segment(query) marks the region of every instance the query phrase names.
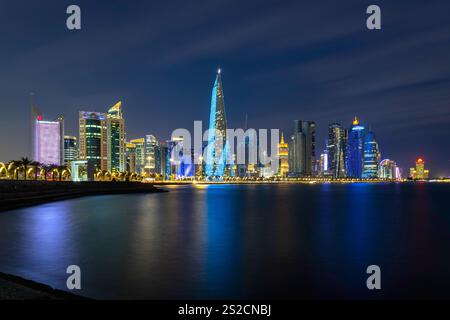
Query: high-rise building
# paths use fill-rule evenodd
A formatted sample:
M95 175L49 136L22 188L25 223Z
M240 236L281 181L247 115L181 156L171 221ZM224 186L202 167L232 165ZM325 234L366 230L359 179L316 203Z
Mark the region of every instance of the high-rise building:
M145 162L145 139L143 138L138 138L140 139L136 139L130 140L130 143L133 143L136 147L135 154L136 152L136 171L137 173L142 175L144 174Z
M362 178L363 168L363 153L365 136L366 130L364 126L360 124L356 116L348 132L347 144L346 163L346 173L348 177L357 178Z
M327 145L328 161L328 173L334 178L342 178L346 176L345 162L345 158L347 142L347 134L345 129L338 123L331 123L328 128L328 141Z
M380 161L380 157L381 157L378 144L372 131L367 131L365 135L364 141L363 152L363 167L362 178L366 179L370 179L377 178L378 174L378 165Z
M95 169L107 170L108 166L107 137L107 117L105 113L84 111L79 111L79 160L86 160L92 163Z
M329 159L328 150L324 150L324 151L320 156L320 158L318 168L318 172L319 176L325 176L329 175Z
M118 172L125 171L126 162L125 159L125 121L123 117L122 108L122 103L123 102L119 101L108 110L107 117L107 157L108 171L113 172Z
M208 144L205 162L205 174L208 179L220 179L227 175L228 175L227 165L227 158L230 152L226 137L226 130L227 126L226 119L221 73L220 68L217 73L215 82L212 91L208 137Z
M136 173L136 145L130 142L127 142L126 145L126 171L130 173Z
M145 140L145 166L144 166L146 174L156 174L157 151L158 147L158 142L155 136L153 135L146 135Z
M34 136L33 141L34 147L33 160L46 165L62 165L64 161L64 120L62 116L60 116L54 121L44 121L42 114L34 109L32 112L36 117L33 124Z
M390 180L397 179L401 179L401 177L399 173L399 169L396 164L395 161L388 159L383 159L379 164L379 170L378 177L381 179L392 179Z
M419 180L424 180L429 178L429 170L425 169L425 162L423 158L419 157L416 161L416 164L415 168L411 168L410 171L410 176L412 179Z
M283 133L282 133L280 142L278 145L279 166L279 175L282 177L286 177L289 173L289 151L288 144L285 142Z
M290 175L298 177L303 176L310 176L314 175L315 171L316 154L315 153L315 122L310 121L294 120L294 131L289 144L289 165Z
M78 154L77 139L75 136L71 136L65 135L64 138L64 165L70 165L71 162L77 160L78 158Z

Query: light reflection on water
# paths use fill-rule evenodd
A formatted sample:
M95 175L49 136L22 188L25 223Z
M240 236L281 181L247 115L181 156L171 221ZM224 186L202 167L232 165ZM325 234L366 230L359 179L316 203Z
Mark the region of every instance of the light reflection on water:
M12 211L0 214L0 271L14 273L64 290L67 265L76 264L82 268L82 294L97 298L370 298L450 297L449 216L445 204L449 186L443 185L351 184L347 185L316 184L312 185L246 185L176 186L168 187L170 192L162 194L105 196L81 198ZM375 293L365 289L365 268L371 264L379 264L382 270L383 291Z

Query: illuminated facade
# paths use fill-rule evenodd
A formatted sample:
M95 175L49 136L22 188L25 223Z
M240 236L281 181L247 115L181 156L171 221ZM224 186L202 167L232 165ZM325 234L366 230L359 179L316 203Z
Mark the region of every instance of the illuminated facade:
M108 166L107 159L107 117L105 113L80 111L79 114L79 160L87 160L91 162L95 169L107 170Z
M136 171L136 145L132 143L128 142L126 144L126 171L130 173L135 173Z
M225 110L224 99L220 69L219 68L212 91L208 137L208 143L205 162L205 174L208 179L220 179L229 174L226 163L229 152L229 146L226 139L226 129L227 127Z
M379 149L378 144L372 131L367 131L364 138L363 155L363 167L362 178L369 179L377 178L378 174L378 164L380 161L380 153Z
M62 165L64 161L64 121L62 117L58 117L57 121L44 121L43 116L40 114L35 118L34 131L35 129L33 142L34 144L34 154L33 159L38 162L47 165Z
M74 161L78 159L78 155L77 138L74 136L64 136L64 163L65 165L69 165L72 161Z
M120 101L113 106L108 110L107 117L107 165L108 171L113 172L118 172L125 171L126 164L125 155L125 121L123 117L122 108L122 102Z
M157 163L157 158L158 142L155 136L153 135L146 135L145 140L145 166L144 166L146 174L155 174L157 171L156 165Z
M325 152L320 155L320 158L318 168L318 174L321 176L325 176L329 174L329 159L327 150L325 150Z
M328 172L332 177L337 178L344 178L346 175L345 157L346 153L347 141L347 132L340 124L336 123L331 123L328 128L328 141L327 145L328 161Z
M142 175L144 173L145 161L145 139L143 138L138 138L140 139L136 139L130 140L130 143L134 144L136 148L135 150L136 156L136 171L137 173Z
M410 177L415 180L424 180L429 178L429 170L425 169L425 162L423 158L419 158L416 160L416 164L415 168L411 168L410 171Z
M278 145L279 166L279 175L282 177L286 177L289 173L289 153L288 144L285 142L283 133L282 133L280 142Z
M346 157L346 171L347 177L358 178L362 178L363 168L363 153L366 130L364 126L360 125L358 119L355 117L351 127L348 132L347 148Z
M401 179L400 172L400 171L395 162L395 161L389 159L385 159L380 162L379 167L379 172L378 177L382 179L390 179L392 180L397 179Z

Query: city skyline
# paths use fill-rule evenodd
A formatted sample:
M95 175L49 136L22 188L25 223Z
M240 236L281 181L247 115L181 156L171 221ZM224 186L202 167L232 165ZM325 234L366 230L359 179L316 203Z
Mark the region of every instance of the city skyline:
M106 110L114 101L122 100L130 139L152 134L164 141L174 128L191 127L194 120L202 120L207 124L212 72L221 67L226 77L227 119L230 127L244 127L246 114L250 128L278 128L289 137L294 119L312 119L317 125L317 151L322 150L328 134L328 124L337 122L346 127L355 115L371 125L381 146L381 154L394 160L406 171L418 156L424 157L431 166L430 171L433 176L449 176L450 151L441 145L450 135L448 127L448 87L450 46L444 42L449 24L444 13L449 4L432 4L407 14L385 1L379 3L383 10L383 30L378 33L369 33L364 27L364 4L335 4L330 1L326 7L335 12L336 17L329 17L323 7L311 4L303 5L291 3L254 10L252 3L242 4L242 16L232 16L236 3L230 3L217 13L217 4L206 4L202 10L196 6L184 11L182 21L177 22L178 15L163 21L156 18L160 12L170 12L170 5L150 8L143 2L128 10L106 11L98 5L81 1L80 5L86 18L80 33L69 33L59 26L61 14L49 4L33 6L33 13L26 11L20 25L5 16L1 24L12 24L11 40L2 55L14 56L4 73L2 102L8 110L9 120L0 130L0 161L6 161L26 155L28 134L28 122L23 120L28 113L30 91L35 93L34 100L49 118L64 114L66 134L75 136L78 110ZM121 27L137 36L118 45L108 34L122 35ZM213 11L218 24L209 30L203 28ZM119 11L122 18L120 27L107 24ZM171 36L179 45L170 44L161 48L161 42ZM20 5L8 4L12 17ZM422 60L423 55L429 57L435 67ZM17 131L13 142L6 133ZM420 27L412 22L422 16ZM184 40L195 37L191 46ZM336 24L346 27L334 32ZM414 8L418 2L412 1L407 3ZM43 45L31 39L43 39ZM216 41L214 31L221 31ZM116 53L126 52L119 59ZM25 43L16 39L30 39Z

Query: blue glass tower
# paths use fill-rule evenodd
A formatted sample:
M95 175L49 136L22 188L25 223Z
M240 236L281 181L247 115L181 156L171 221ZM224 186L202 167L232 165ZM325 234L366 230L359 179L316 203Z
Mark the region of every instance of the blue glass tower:
M378 144L376 140L373 132L369 131L365 134L363 157L363 169L362 178L368 179L369 178L377 178L378 174L378 164L380 160L380 154Z
M228 157L229 147L226 137L226 120L224 100L221 77L221 72L219 68L212 91L208 137L208 141L207 152L205 162L205 174L208 179L222 179L226 172L226 161Z
M364 126L360 125L358 120L356 116L348 132L347 152L346 159L346 165L347 177L356 178L362 178L363 168L363 152L366 130Z

